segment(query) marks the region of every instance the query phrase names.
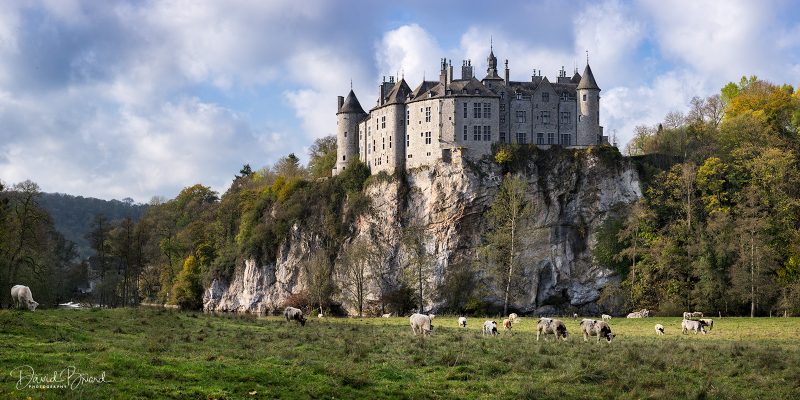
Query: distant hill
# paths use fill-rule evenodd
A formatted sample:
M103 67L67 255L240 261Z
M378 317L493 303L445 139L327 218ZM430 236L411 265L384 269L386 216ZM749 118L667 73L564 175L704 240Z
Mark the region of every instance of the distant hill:
M67 239L77 244L80 257L89 257L92 252L86 235L90 230L90 225L96 214L103 214L111 221L120 220L130 216L133 220L139 220L145 212L148 206L144 204L135 204L129 198L124 201L116 200L107 200L57 193L43 193L40 199L41 206L47 210L52 218L56 229Z

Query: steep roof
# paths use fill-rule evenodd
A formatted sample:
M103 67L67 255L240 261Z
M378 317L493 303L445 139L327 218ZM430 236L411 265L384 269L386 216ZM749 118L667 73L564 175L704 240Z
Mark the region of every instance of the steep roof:
M578 85L577 89L588 89L601 90L597 84L590 67L587 62L587 64L579 84Z
M404 103L409 95L412 91L409 86L403 78L392 87L387 95L385 104L400 103Z
M577 84L579 83L581 79L581 75L577 72L577 68L576 71L571 80L572 83Z
M355 95L352 89L351 90L344 101L342 107L338 111L338 113L351 113L366 114Z

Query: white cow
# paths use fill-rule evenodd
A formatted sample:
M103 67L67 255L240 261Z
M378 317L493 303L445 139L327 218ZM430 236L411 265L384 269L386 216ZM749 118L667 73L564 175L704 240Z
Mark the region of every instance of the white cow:
M463 316L458 318L458 326L464 328L465 328L467 324L467 320L465 316L464 318Z
M20 308L24 305L29 311L34 311L39 304L39 303L34 301L29 287L22 285L14 285L11 290L11 296L14 303L15 308Z
M292 307L286 307L284 311L284 316L287 322L296 321L302 326L304 326L306 322L303 313L300 309Z
M664 335L665 333L665 329L663 325L661 324L656 324L655 327L655 331L657 335Z
M392 313L385 313L387 314L382 314L382 318L390 318L392 315Z
M484 336L488 334L494 336L500 335L499 334L497 330L497 326L496 321L492 321L486 320L483 325L482 332Z
M432 321L432 317L424 314L416 313L410 316L410 324L414 335L422 334L423 335L430 335L433 329Z
M682 320L682 334L686 334L690 331L694 332L694 334L701 332L704 334L707 334L704 328L706 325L705 321L700 320Z
M511 313L510 315L509 313L509 318L512 322L513 323L518 323L519 318L517 314L515 313Z
M708 331L711 331L713 327L713 319L701 319L700 321L704 322L708 327Z
M542 317L539 321L537 327L537 342L541 334L545 334L545 340L547 340L546 335L549 334L554 334L557 340L560 338L567 341L568 333L565 324L561 320Z
M612 317L612 316L607 314L603 314L602 313L601 318L603 321L607 321L613 318Z
M580 324L581 330L583 334L584 341L588 341L588 336L597 336L597 341L599 342L601 338L605 338L609 344L615 336L611 331L610 325L604 321L600 321L589 319L583 319Z

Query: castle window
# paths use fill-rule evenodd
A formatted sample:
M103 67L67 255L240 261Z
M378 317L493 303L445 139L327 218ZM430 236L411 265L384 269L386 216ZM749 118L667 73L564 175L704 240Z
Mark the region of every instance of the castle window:
M587 99L587 95L585 94L583 94L582 99L584 101L588 100Z
M525 123L526 121L526 112L524 111L517 111L516 113L516 117L517 123Z
M478 95L480 93L479 90L480 89L475 89L474 94Z
M347 138L347 133L345 130L344 135L344 137Z
M389 136L389 149L393 148L392 147L392 138L393 137Z
M386 118L387 117L383 116L381 118L381 128L385 128L385 122Z
M431 144L432 142L431 136L431 132L425 132L425 144Z
M544 137L544 133L540 132L538 133L537 134L537 145L544 145L545 143Z
M409 125L410 123L410 110L407 110L406 119L406 125Z
M549 111L541 111L540 113L540 117L542 124L549 124Z
M410 145L410 136L411 135L407 134L407 138L406 145L408 148Z
M414 157L412 156L414 155L410 154L406 157L410 159Z
M500 132L499 135L499 142L501 143L505 143L506 141L506 133L504 132Z
M480 118L481 116L481 103L477 102L476 102L474 103L473 104L473 118Z
M499 109L501 113L505 111L505 104L503 103L501 103L499 107Z
M464 102L463 105L463 118L467 118L468 116L468 102Z
M468 127L465 125L463 128L463 140L466 141L468 140Z
M567 101L569 98L568 94L565 92L563 93L562 93L560 97L561 101Z
M499 122L502 124L506 123L505 122L505 115L501 114L500 117Z
M504 99L505 93L506 92L501 92L500 94L500 98L503 99Z
M552 132L548 132L548 144L552 145L553 143L554 145L554 133Z
M491 126L484 126L483 129L483 140L486 141L491 141Z
M431 107L426 107L425 110L425 122L430 122L431 120Z
M569 146L571 141L571 135L569 134L560 134L559 137L559 144L566 146Z
M385 150L385 137L383 137L382 140L382 150Z
M517 143L520 144L526 144L527 142L527 140L526 133L522 132L519 132L516 134L517 138Z
M342 158L343 161L347 160L346 159L346 155L343 155Z
M481 127L479 126L473 126L473 140L476 141L480 141L481 139Z
M486 118L491 118L491 103L483 103L483 117Z
M544 92L540 95L542 95L542 102L549 102L549 93L545 92Z
M570 120L570 112L561 112L561 124L569 124Z
M516 100L522 100L522 96L521 92L516 92Z

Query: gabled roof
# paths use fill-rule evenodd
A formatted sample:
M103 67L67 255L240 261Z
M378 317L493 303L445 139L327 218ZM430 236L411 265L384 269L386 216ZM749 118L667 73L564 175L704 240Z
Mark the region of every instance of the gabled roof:
M581 79L581 75L576 71L572 78L571 77L571 82L577 84L579 83Z
M423 81L411 94L411 99L416 99L431 90L435 88L436 86L440 85L440 81Z
M337 113L351 113L366 114L355 95L352 89L351 90L344 101L342 106Z
M474 77L468 80L458 80L450 82L449 88L452 92L453 95L462 94L484 96L497 96L494 92L489 89Z
M412 91L409 86L403 78L392 87L386 97L386 102L383 104L404 103Z
M589 89L600 90L600 89L596 82L590 67L587 63L583 76L578 85L577 89Z

